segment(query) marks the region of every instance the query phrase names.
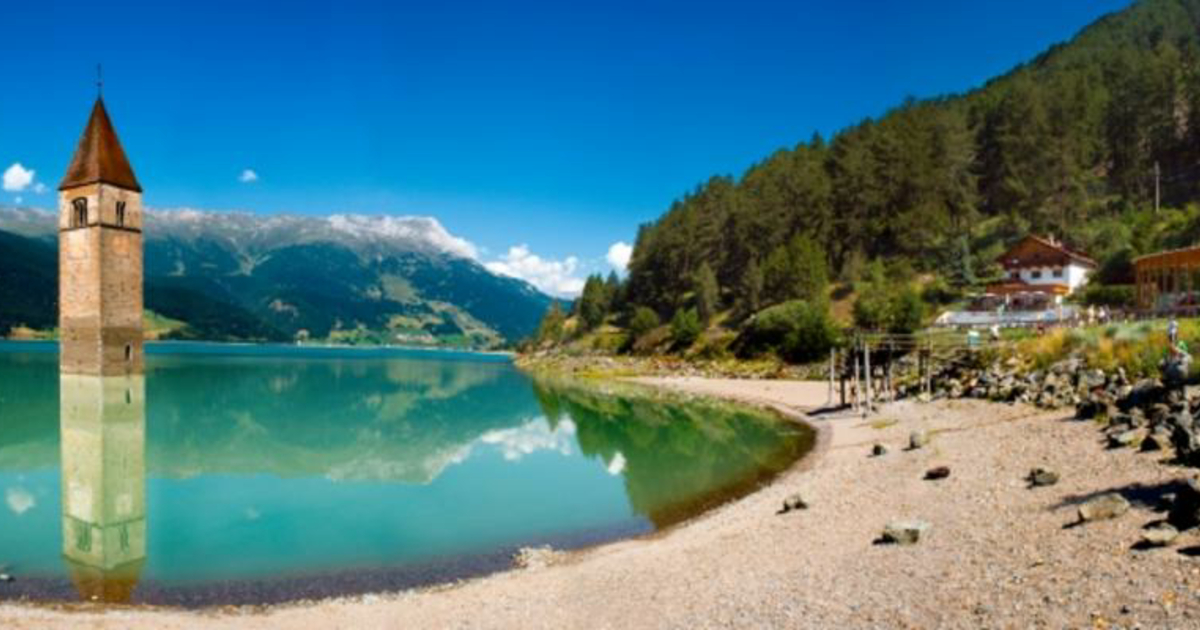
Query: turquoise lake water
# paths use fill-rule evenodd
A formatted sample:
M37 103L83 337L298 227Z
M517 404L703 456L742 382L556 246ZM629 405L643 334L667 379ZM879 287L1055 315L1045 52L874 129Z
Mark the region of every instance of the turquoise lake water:
M720 403L685 401L656 392L563 382L536 382L514 368L506 357L451 352L177 344L150 344L145 378L59 377L55 344L0 341L0 564L18 579L0 586L0 596L178 604L257 603L407 587L504 569L518 547L540 544L575 547L664 528L756 487L787 467L811 447L812 432L768 414Z

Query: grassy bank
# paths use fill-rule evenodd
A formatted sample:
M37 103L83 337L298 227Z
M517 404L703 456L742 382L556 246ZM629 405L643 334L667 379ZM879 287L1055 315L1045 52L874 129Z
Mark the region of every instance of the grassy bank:
M1002 351L1021 360L1034 369L1043 369L1057 361L1073 356L1084 359L1088 367L1108 371L1124 369L1130 378L1158 376L1159 364L1168 353L1167 322L1160 320L1147 321L1070 329L1053 330L1041 336L1030 337L1012 342ZM1179 336L1194 350L1200 342L1200 320L1179 320ZM1197 365L1193 362L1192 377L1200 375Z

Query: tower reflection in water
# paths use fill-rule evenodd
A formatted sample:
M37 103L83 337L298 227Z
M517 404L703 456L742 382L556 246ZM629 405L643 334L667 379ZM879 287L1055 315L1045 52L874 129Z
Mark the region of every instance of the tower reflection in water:
M84 600L123 603L130 602L146 557L145 450L145 379L140 375L108 377L62 374L60 384L63 554L78 592Z

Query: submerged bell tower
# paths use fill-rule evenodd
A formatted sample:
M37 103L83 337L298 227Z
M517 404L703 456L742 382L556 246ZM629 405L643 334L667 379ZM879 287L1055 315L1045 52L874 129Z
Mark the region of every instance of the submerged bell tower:
M141 188L123 150L102 99L98 96L68 169L59 187L59 304L60 367L61 373L103 376L138 374L143 373L143 249Z

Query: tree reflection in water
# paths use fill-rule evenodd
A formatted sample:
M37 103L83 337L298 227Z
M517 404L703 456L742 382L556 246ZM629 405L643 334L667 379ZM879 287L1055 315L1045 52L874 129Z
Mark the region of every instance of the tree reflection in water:
M539 380L533 386L542 411L552 427L569 418L575 425L580 449L585 455L601 459L612 474L621 474L633 508L659 528L673 525L729 500L741 496L768 482L813 448L815 434L811 428L785 420L772 413L717 401L701 400L635 386L598 385L559 380Z

